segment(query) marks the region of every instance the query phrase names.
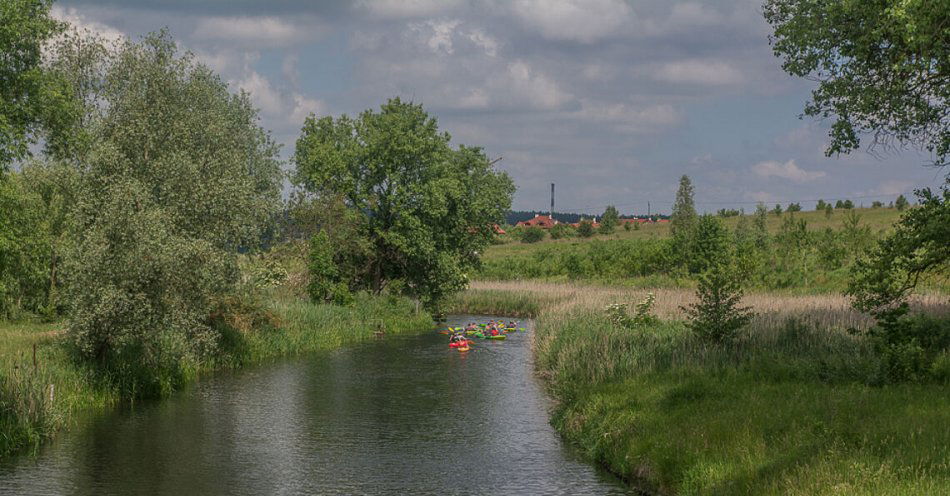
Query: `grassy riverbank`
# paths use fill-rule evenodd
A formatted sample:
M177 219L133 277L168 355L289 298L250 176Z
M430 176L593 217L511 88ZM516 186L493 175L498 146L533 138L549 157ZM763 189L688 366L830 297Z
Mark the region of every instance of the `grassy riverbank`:
M636 484L670 494L939 494L950 490L950 354L937 361L935 379L925 384L880 384L878 358L865 338L845 330L870 326L868 319L850 309L845 298L834 296L798 296L755 293L745 299L760 313L744 335L732 345L711 345L697 340L683 325L679 306L692 301L691 291L674 289L655 290L660 323L632 330L614 326L602 311L609 303L641 301L647 291L633 289L531 283L481 282L456 301L464 311L495 311L525 300L537 319L533 339L536 367L558 403L552 419L556 428L591 459ZM950 312L945 294L934 294L917 298L915 309L946 317Z
M223 317L222 352L212 360L189 365L182 386L217 369L236 368L281 357L337 348L379 338L376 332L383 331L382 336L426 332L433 328L429 315L416 312L414 304L400 298L374 298L364 297L350 307L315 305L300 299L280 298L268 299L255 306L235 304L227 316ZM78 413L104 409L123 401L123 393L88 371L76 366L71 359L64 341L63 324L19 323L0 323L0 414L0 458L25 450L35 450L59 430L67 426ZM33 357L34 344L36 351L35 367Z

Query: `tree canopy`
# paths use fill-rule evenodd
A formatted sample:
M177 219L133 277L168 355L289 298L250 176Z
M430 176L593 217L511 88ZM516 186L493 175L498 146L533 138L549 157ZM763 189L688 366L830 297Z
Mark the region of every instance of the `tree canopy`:
M433 307L448 294L465 286L468 274L478 266L478 253L491 242L494 224L503 222L505 213L510 207L515 185L507 175L494 169L491 162L479 147L450 147L450 135L439 131L436 119L427 114L422 106L396 98L389 101L377 111L367 110L354 119L344 115L338 118L310 116L305 122L293 156L296 167L295 182L320 197L341 199L352 214L360 249L338 251L334 259L345 268L343 277L351 289L380 292L395 283L399 290Z
M950 154L950 31L947 27L949 15L947 1L918 0L838 1L834 0L765 0L764 16L774 29L772 40L774 53L783 60L783 69L790 74L815 80L818 85L804 111L805 115L833 119L827 154L847 153L860 147L862 134L871 133L876 145L890 146L911 144L932 152L936 165L945 165Z
M52 0L4 0L0 5L0 173L11 161L21 159L28 154L29 145L35 141L36 135L44 117L52 113L46 110L60 100L57 89L42 64L43 44L61 30L62 25L48 15Z

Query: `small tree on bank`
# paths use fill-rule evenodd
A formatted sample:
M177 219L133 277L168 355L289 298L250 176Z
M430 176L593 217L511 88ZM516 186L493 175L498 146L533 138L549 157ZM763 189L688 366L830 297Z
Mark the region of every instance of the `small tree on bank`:
M690 319L687 325L691 331L704 340L722 343L734 339L740 330L751 322L754 315L750 307L740 306L743 293L739 279L731 268L723 263L718 263L700 276L696 295L699 301L682 309Z
M592 221L586 219L582 219L578 225L577 231L577 235L583 238L590 238L595 234L595 230Z

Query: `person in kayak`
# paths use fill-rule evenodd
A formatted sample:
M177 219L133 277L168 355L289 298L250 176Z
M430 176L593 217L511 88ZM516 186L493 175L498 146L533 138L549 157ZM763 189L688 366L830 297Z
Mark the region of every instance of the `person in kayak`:
M508 328L511 329L515 329L517 325L516 324L514 321L510 321L508 325Z

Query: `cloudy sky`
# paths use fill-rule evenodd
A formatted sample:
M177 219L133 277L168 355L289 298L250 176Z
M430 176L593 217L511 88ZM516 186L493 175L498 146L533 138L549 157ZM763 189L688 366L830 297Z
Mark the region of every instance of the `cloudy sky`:
M817 199L851 198L866 204L941 183L944 174L926 166L929 156L912 151L871 154L861 151L842 157L824 157L827 123L797 118L814 84L784 75L768 44L769 27L762 18L760 0L386 0L323 1L293 0L58 0L54 15L108 36L136 38L163 27L236 88L247 90L288 157L306 115L355 114L395 96L423 103L458 143L482 146L518 184L514 209L547 209L551 181L557 184L557 210L597 213L612 203L624 213L644 214L650 201L653 212L669 212L680 174L692 177L699 209L713 211L723 207L752 209L758 200L770 203L798 201L808 208Z

